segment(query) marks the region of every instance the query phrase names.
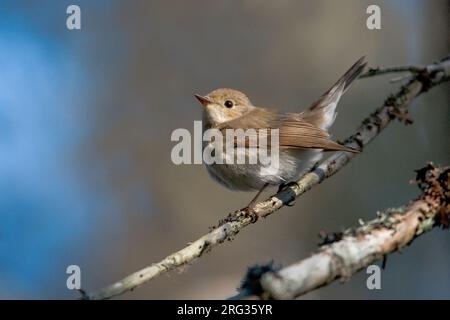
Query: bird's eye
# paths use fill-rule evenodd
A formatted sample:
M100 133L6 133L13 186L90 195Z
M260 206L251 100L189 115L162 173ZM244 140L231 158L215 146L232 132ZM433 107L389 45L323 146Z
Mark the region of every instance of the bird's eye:
M233 103L232 101L228 100L226 100L224 104L226 106L224 107L231 108L232 108L234 104Z

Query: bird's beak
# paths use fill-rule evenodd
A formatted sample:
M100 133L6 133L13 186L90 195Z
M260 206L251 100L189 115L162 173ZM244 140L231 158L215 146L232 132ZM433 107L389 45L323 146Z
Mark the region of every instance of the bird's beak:
M195 95L195 96L200 103L205 107L209 104L213 103L212 102L210 99L204 96L203 96L196 94Z

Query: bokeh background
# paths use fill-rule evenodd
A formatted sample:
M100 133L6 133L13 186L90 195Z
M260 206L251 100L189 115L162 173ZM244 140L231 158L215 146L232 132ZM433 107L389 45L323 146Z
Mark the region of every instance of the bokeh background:
M294 112L305 108L320 95L360 56L367 55L370 66L380 66L429 63L447 55L449 51L449 2L444 0L344 1L251 0L237 1L10 1L2 0L0 6L0 299L73 299L79 295L66 289L66 266L77 263L82 269L82 288L93 291L162 258L200 236L230 211L244 206L254 194L228 191L209 178L203 165L172 165L170 133L177 128L193 129L193 120L201 120L201 108L193 97L194 92L204 94L218 87L232 87L246 92L255 104ZM319 230L334 231L373 218L377 210L402 204L418 195L418 188L407 183L414 177L414 170L431 161L440 164L449 164L449 85L443 85L418 98L411 107L412 127L394 122L360 155L336 175L300 198L295 206L246 229L235 238L191 265L161 277L120 298L155 299L225 298L233 294L248 266L271 261L285 265L307 256L317 247ZM450 298L450 232L434 230L398 254L390 256L382 276L382 290L369 291L366 287L366 275L363 271L344 284L336 283L306 295L304 299ZM337 120L331 132L336 139L344 138L400 84L389 83L390 76L360 80L341 101ZM82 28L79 32L66 29L66 7L74 2L82 8ZM366 29L366 7L371 4L381 5L382 30Z

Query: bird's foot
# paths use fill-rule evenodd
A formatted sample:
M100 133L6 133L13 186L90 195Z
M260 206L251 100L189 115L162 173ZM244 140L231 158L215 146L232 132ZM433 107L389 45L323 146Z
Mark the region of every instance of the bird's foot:
M299 187L298 183L294 181L293 182L285 183L280 184L277 192L278 193L285 190L290 187L293 186Z
M285 183L280 184L278 189L277 193L281 192L292 186L294 186L299 187L298 183L294 181L293 182ZM294 206L295 202L293 201L290 202L285 204L286 206L290 206L288 207Z

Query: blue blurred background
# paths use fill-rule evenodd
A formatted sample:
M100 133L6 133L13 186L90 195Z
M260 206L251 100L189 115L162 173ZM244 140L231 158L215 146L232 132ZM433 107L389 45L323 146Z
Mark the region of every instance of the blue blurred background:
M0 299L76 298L77 294L66 289L66 266L77 263L82 269L82 287L90 292L158 260L201 235L230 211L243 206L253 195L228 191L211 181L202 166L174 166L170 159L170 133L177 128L193 129L193 121L201 118L193 93L206 93L217 87L232 87L246 91L254 103L263 106L275 106L287 111L298 111L306 107L328 88L356 59L365 54L371 66L428 63L444 57L449 51L449 10L447 1L404 0L386 1L305 1L283 0L263 3L255 0L232 1L4 1L0 6ZM416 123L407 127L395 122L360 156L337 175L298 200L296 206L245 230L236 239L179 272L164 276L121 298L222 298L232 295L248 265L273 259L284 265L306 256L315 249L319 230L336 230L372 218L377 210L406 203L419 192L407 182L414 177L413 171L431 160L441 165L449 162L449 86L444 85L422 96L413 103L411 114ZM308 294L305 298L450 298L450 233L436 230L388 259L380 291L367 291L363 272L344 284L335 284ZM366 115L377 107L400 84L390 84L387 77L360 80L341 102L333 136L340 139L349 135ZM382 12L382 30L371 31L365 27L367 5L380 4ZM66 7L73 3L81 6L82 30L70 31L66 28Z

